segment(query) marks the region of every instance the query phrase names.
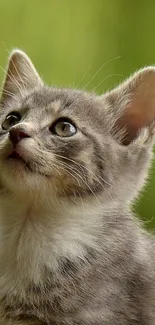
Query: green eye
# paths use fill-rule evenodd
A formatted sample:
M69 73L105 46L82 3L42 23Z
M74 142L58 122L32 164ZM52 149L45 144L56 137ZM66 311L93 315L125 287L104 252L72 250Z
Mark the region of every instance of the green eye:
M76 134L77 130L75 126L74 126L72 122L71 122L67 119L60 119L51 127L53 128L50 128L51 133L52 133L58 136L63 137L70 137Z
M8 130L13 126L19 122L21 118L20 114L17 112L11 112L11 113L7 115L7 116L3 122L2 125L2 129L4 130Z

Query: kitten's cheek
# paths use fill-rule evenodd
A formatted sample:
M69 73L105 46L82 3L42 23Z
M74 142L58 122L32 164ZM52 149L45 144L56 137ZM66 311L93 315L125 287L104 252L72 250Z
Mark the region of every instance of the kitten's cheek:
M3 162L11 151L12 151L12 146L10 142L9 140L8 142L8 138L4 140L5 141L0 142L0 162Z

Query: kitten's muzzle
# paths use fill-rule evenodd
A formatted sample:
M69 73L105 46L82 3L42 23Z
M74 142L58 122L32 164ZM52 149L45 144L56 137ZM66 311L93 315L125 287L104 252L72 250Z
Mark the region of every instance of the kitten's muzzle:
M9 138L11 142L13 147L13 151L8 155L7 159L14 161L19 162L25 165L28 169L32 171L29 163L24 158L21 154L19 150L19 148L17 148L17 146L21 140L28 138L30 138L30 135L24 130L25 129L18 126L14 127L12 127L9 132Z
M27 162L26 161L19 153L14 150L8 155L7 159L10 160L22 163L26 167L32 172L32 170L30 164Z
M14 150L15 149L17 144L22 140L25 138L29 138L31 136L22 128L16 127L12 127L9 132L9 137L13 145Z

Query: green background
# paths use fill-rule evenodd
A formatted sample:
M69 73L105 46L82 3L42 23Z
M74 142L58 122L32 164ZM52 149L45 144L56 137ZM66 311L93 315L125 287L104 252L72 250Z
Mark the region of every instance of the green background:
M65 86L69 86L91 90L96 90L97 93L102 93L106 90L113 87L124 78L137 69L143 66L155 63L155 1L135 0L68 0L0 0L0 65L4 68L7 61L8 51L14 47L18 47L24 50L29 54L45 81L51 84ZM137 211L145 221L146 225L150 228L155 228L155 168L153 167L150 174L150 181L139 201L136 207ZM3 69L0 69L0 82L5 75Z

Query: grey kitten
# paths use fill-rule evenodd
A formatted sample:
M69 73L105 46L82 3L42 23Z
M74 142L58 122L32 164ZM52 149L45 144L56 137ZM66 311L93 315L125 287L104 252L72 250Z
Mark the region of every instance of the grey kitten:
M15 50L10 57L1 99L0 134L0 306L0 324L5 325L116 325L155 325L155 240L142 228L140 223L130 211L130 204L145 183L154 140L155 126L155 68L151 67L140 70L118 87L102 96L95 95L80 91L68 89L58 89L45 86L28 57L21 51Z

